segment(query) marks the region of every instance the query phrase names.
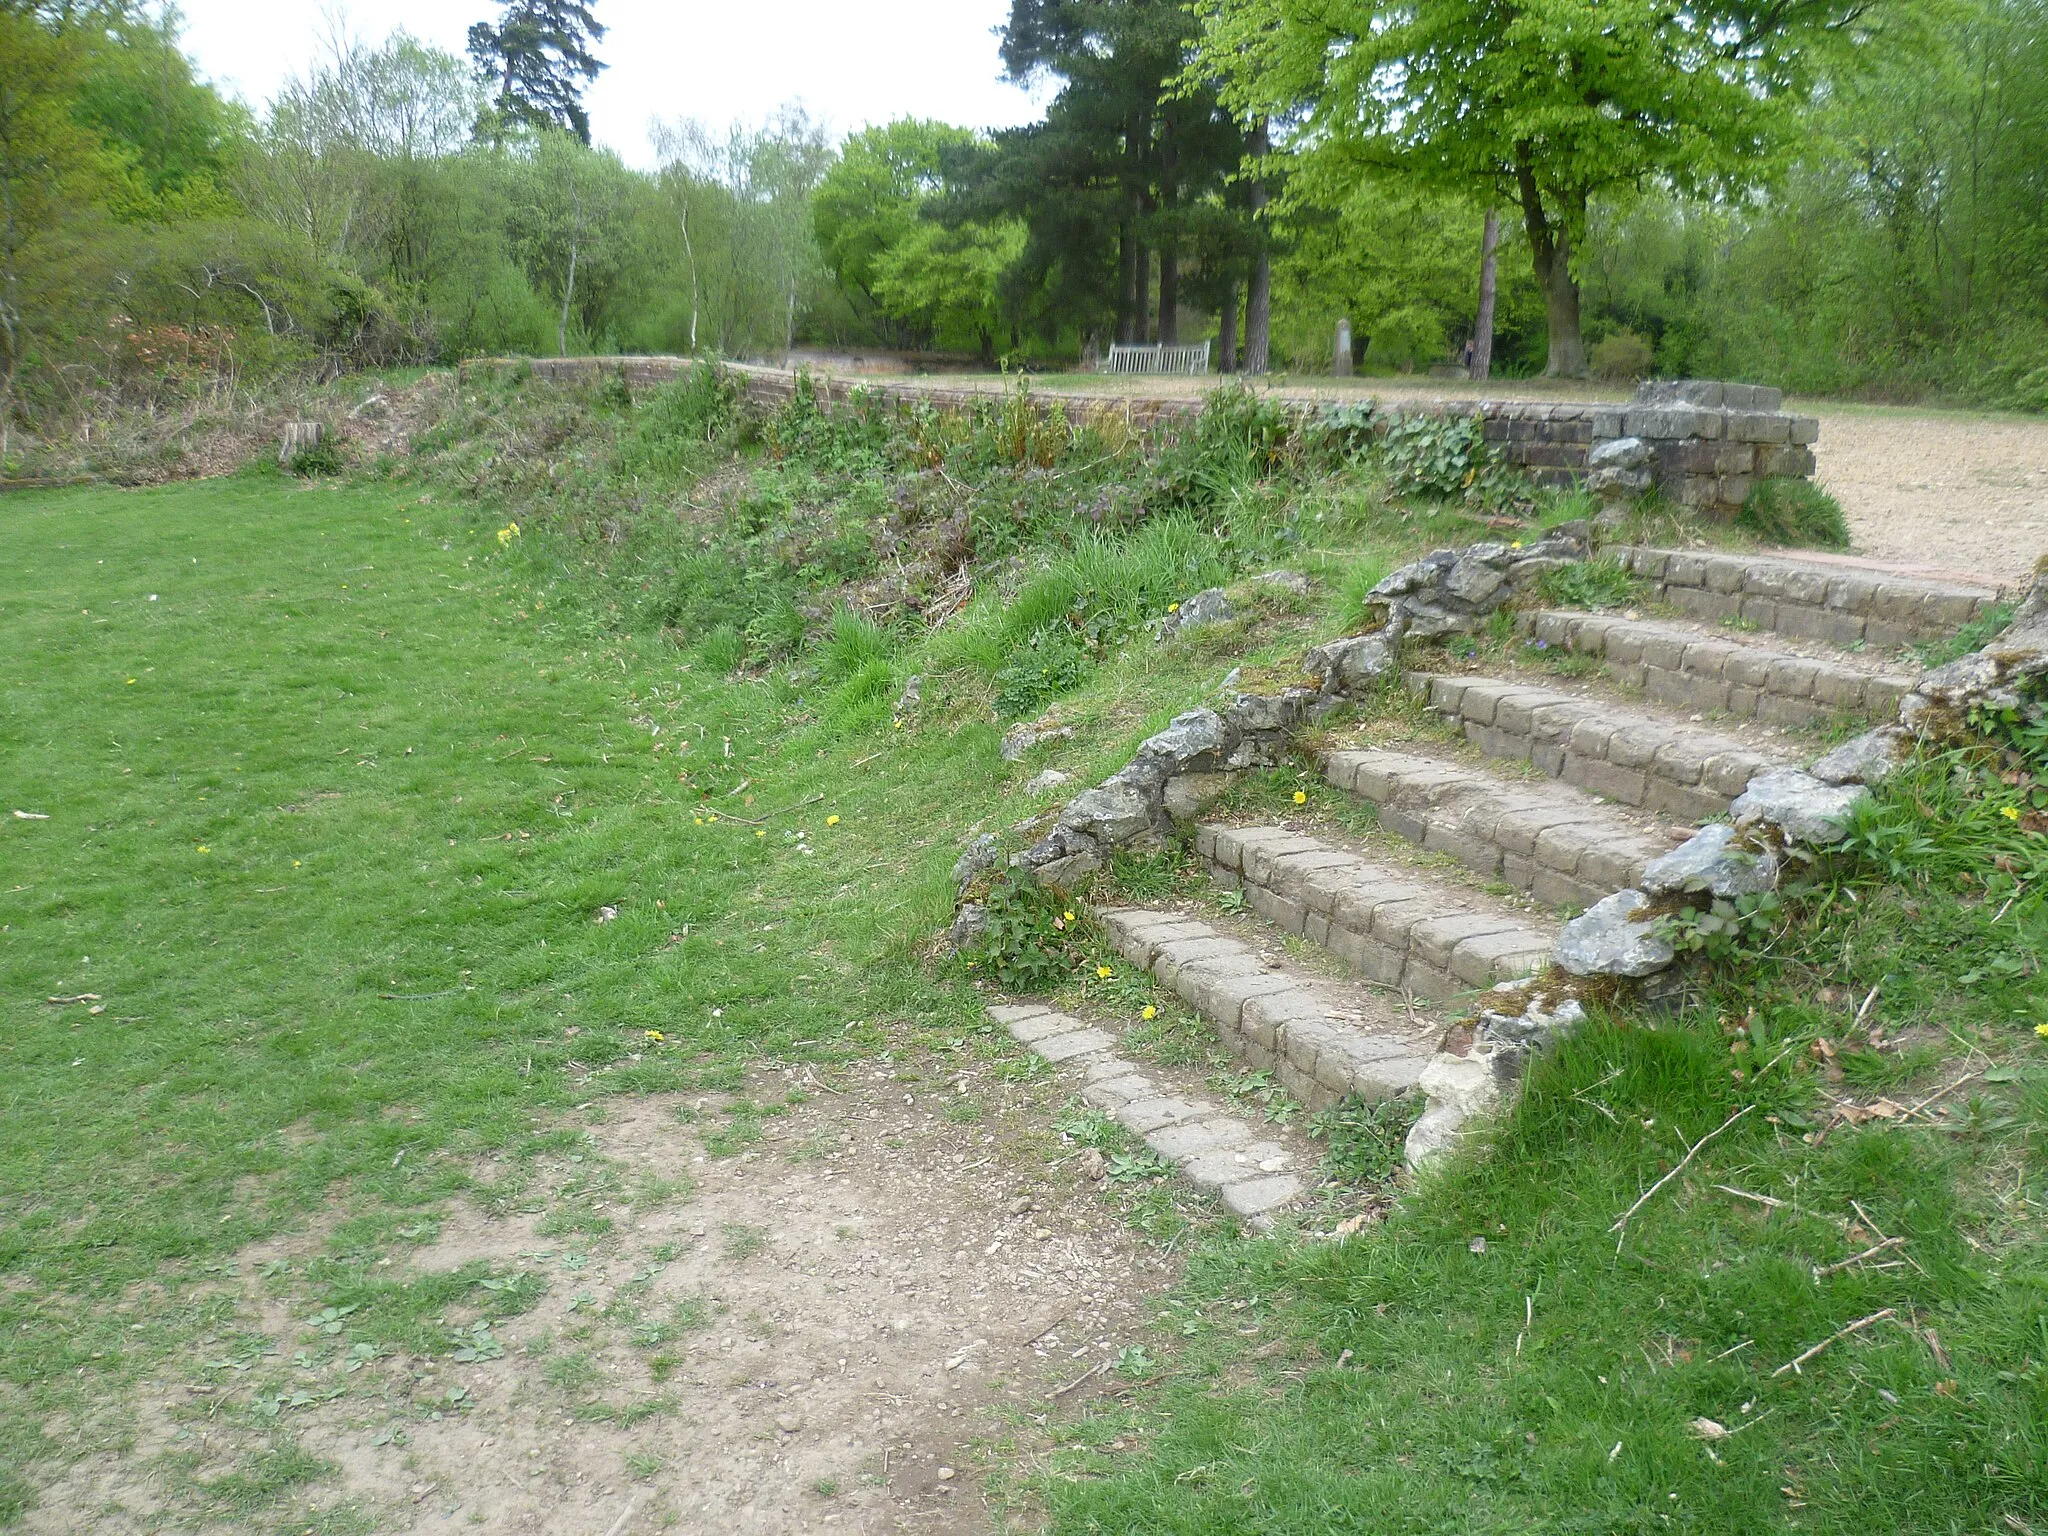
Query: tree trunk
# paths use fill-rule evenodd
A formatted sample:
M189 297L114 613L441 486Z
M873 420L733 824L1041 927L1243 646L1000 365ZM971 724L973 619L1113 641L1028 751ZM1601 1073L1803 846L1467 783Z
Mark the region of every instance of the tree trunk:
M1580 320L1579 284L1571 271L1571 228L1584 223L1585 195L1568 200L1564 217L1553 219L1545 209L1527 153L1518 153L1516 173L1536 278L1545 295L1548 333L1547 377L1585 377L1588 371Z
M1483 381L1490 377L1497 289L1497 257L1499 222L1497 209L1488 207L1483 228L1478 308L1469 373L1470 378Z
M572 237L569 263L563 299L558 320L558 356L567 357L566 340L566 328L572 302L580 247L579 242Z
M1119 276L1118 309L1115 337L1117 342L1129 344L1136 340L1137 288L1137 269L1141 258L1134 213L1128 213L1120 223Z
M1148 344L1152 339L1149 328L1150 306L1151 252L1141 244L1138 248L1134 310L1135 334L1133 340L1140 345Z
M1165 346L1178 344L1179 277L1175 244L1170 239L1162 243L1159 257L1158 340Z
M1247 293L1245 345L1242 372L1252 375L1264 375L1269 369L1270 299L1270 260L1262 214L1268 203L1268 192L1262 179L1254 179L1249 186L1248 201L1259 243L1253 259ZM1255 121L1247 145L1250 156L1262 158L1269 152L1268 126L1264 118Z
M690 271L692 304L689 335L689 352L694 355L697 351L699 314L699 286L698 273L688 226L688 208L686 202L679 215L682 235Z
M1226 286L1219 319L1218 371L1222 374L1231 374L1237 370L1238 288L1234 280Z

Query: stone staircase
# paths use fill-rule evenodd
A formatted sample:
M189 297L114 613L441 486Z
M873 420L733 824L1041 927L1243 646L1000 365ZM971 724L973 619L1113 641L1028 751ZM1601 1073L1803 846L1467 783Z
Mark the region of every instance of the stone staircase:
M1827 745L1815 727L1890 717L1919 674L1904 646L1952 632L1998 602L1997 591L1828 561L1626 548L1621 555L1681 617L1547 610L1520 615L1521 658L1557 648L1597 664L1594 674L1553 678L1517 659L1490 672L1456 672L1447 653L1410 644L1405 682L1446 731L1367 723L1321 758L1324 779L1374 811L1376 835L1335 835L1319 823L1195 824L1195 850L1219 887L1241 893L1231 912L1114 908L1097 912L1118 950L1210 1022L1224 1046L1314 1108L1355 1093L1372 1099L1413 1090L1435 1054L1471 1033L1450 1023L1471 996L1544 970L1564 916L1640 881L1644 866L1686 840L1702 821L1721 816L1757 775L1810 762Z

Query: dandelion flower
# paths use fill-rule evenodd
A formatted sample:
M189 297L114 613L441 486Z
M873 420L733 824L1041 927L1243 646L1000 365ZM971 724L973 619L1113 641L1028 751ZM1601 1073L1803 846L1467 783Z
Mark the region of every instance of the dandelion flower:
M1294 804L1299 805L1305 804L1307 797L1305 791L1298 790L1293 793L1292 799Z
M209 854L211 850L209 846L201 844L196 846L196 850L200 855Z
M1141 1016L1144 1020L1154 1020L1157 1016L1157 1010L1156 1006L1148 1004L1142 1009Z
M2048 1022L2034 1026L2034 1032L2037 1036L2044 1039L2048 1039Z
M700 827L704 825L704 819L700 816L693 818L693 824Z
M126 680L126 685L134 686L137 680L132 677Z
M830 826L836 826L840 821L840 817L835 814L827 816L825 825Z
M646 1039L653 1042L660 1043L665 1040L665 1036L661 1031L651 1029L643 1031Z
M1075 913L1070 910L1063 912L1064 920L1070 922L1075 921Z
M2016 822L2021 818L2021 812L2017 807L2011 806L2001 807L2000 813L2003 817Z
M1112 968L1106 965L1099 965L1096 969L1096 973L1099 979L1110 979L1113 975Z
M302 861L296 859L292 861L292 867L297 868L302 867Z
M756 834L757 838L765 838L765 829L757 829Z

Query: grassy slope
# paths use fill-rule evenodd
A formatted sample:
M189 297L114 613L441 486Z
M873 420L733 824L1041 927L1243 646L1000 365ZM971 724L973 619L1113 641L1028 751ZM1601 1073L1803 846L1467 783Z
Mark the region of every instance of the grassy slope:
M204 1325L193 1294L207 1263L337 1197L359 1252L464 1185L473 1148L533 1152L575 1097L703 1082L746 1055L863 1049L885 1013L964 1031L977 1016L972 990L912 952L946 914L950 858L970 832L1014 820L986 711L988 651L1015 640L1015 609L987 603L930 643L851 632L781 682L738 681L653 637L621 582L636 567L592 568L593 540L544 534L547 500L504 493L530 532L499 549L491 519L389 488L311 488L257 476L163 492L59 494L0 502L16 562L0 580L7 805L52 819L3 822L5 1089L0 1335L0 1511L81 1424L118 1435L120 1386ZM2038 1088L2000 1085L1956 1132L1839 1129L1805 1141L1817 1102L1798 1049L1880 979L1916 1013L2023 1050L2045 921L2038 896L2011 907L2020 960L1990 980L1943 955L2006 953L1987 902L1945 903L1939 931L1905 919L1912 889L1869 887L1880 898L1693 1019L1655 1029L1596 1027L1538 1075L1502 1151L1415 1196L1388 1226L1339 1245L1219 1241L1203 1249L1161 1342L1173 1364L1150 1392L1084 1413L1044 1494L1060 1529L1157 1531L1835 1529L1981 1530L2042 1517L2048 1326L2026 1137L2041 1119ZM1333 597L1165 648L1126 641L1063 707L1084 729L1070 768L1108 768L1148 726L1200 696L1237 645L1282 657L1339 621ZM1457 523L1390 520L1340 487L1258 493L1334 514L1327 543L1380 562ZM1747 1102L1761 1106L1647 1209L1618 1253L1606 1225L1705 1131ZM764 505L827 499L846 469L822 455L752 471ZM1889 1304L1942 1341L1884 1324L1780 1379L1770 1371L1843 1323ZM1732 1078L1724 1022L1755 1006L1749 1044L1796 1050L1754 1086ZM1862 1220L1907 1237L1917 1268L1809 1273L1867 1246ZM892 730L892 686L938 660L930 711ZM748 817L826 797L762 828L702 823L702 793ZM1340 586L1349 555L1296 538L1289 558ZM1027 493L996 476L980 494L1017 516ZM1717 1182L1795 1202L1767 1219ZM1707 1443L1685 1429L1701 1414L1741 1432ZM41 1002L90 990L106 1012ZM1845 1006L1816 997L1823 980L1855 987Z

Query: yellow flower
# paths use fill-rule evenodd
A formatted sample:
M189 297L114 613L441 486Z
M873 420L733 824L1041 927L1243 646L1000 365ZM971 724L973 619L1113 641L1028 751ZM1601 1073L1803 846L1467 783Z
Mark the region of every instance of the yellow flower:
M1096 972L1099 979L1108 979L1112 977L1113 973L1112 969L1105 965L1098 965Z
M292 867L297 868L302 867L302 861L296 859L292 861Z
M1147 1004L1142 1010L1141 1017L1146 1020L1152 1020L1156 1018L1157 1014L1157 1010L1156 1006Z
M705 824L703 817L700 816L693 818L693 824L701 827Z
M209 854L211 850L208 845L197 845L196 850L199 854Z
M707 813L706 819L708 823L716 823L718 818L715 812Z
M836 814L827 816L826 821L826 826L836 826L840 821L840 817Z
M511 540L520 536L520 527L515 521L498 530L496 536L501 546L508 545Z
M1064 920L1070 922L1075 921L1075 913L1069 910L1063 913Z
M1293 793L1293 802L1297 805L1305 804L1307 797L1304 791L1298 790Z
M1176 613L1180 611L1181 604L1177 603L1170 604L1169 609L1169 613Z
M126 680L126 684L131 686L135 684L137 680L132 677Z
M2006 818L2016 822L2021 818L2021 812L2017 807L2007 806L2001 808L2000 814Z
M2039 1038L2048 1039L2048 1023L2044 1023L2035 1026L2034 1032Z
M644 1031L644 1035L647 1040L659 1043L664 1041L665 1037L661 1031L649 1029Z
M765 829L757 829L756 834L757 838L765 838Z

